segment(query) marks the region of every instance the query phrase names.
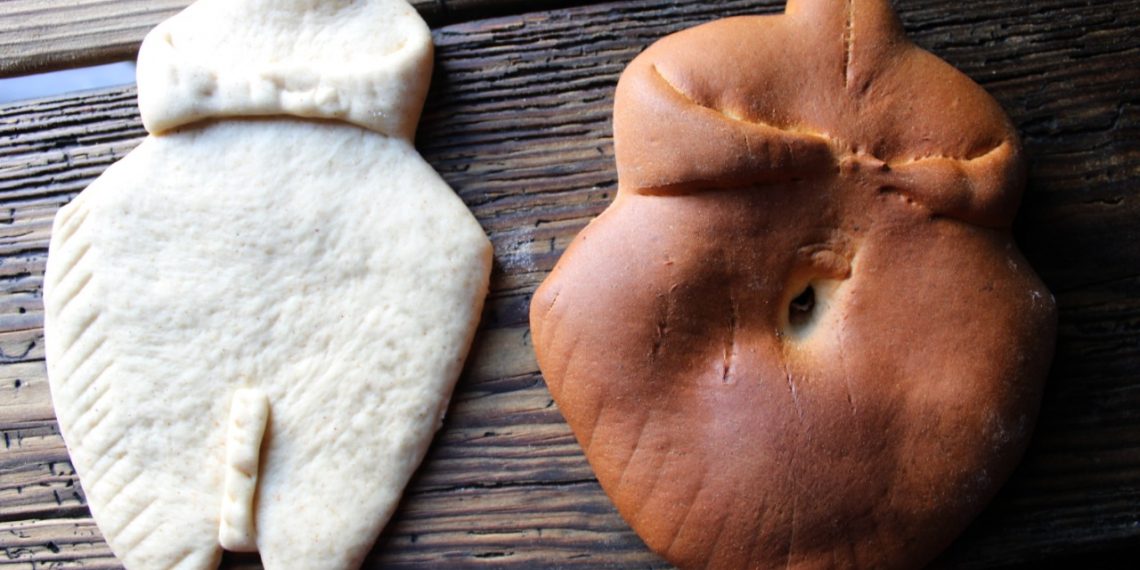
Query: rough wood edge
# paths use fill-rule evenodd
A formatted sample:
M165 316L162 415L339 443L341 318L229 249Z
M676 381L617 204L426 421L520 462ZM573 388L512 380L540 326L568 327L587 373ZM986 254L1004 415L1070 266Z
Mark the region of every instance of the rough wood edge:
M147 32L161 21L172 16L190 4L191 0L83 0L78 2L62 0L13 0L0 3L0 78L135 59L141 41ZM435 26L477 18L596 2L600 0L409 0L431 26Z

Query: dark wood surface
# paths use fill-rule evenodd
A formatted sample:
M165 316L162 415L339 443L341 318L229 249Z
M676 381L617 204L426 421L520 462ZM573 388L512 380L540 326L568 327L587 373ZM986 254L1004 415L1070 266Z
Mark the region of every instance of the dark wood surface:
M457 389L447 420L393 520L368 560L367 567L666 568L624 524L600 489L545 388L531 353L525 318L530 295L577 231L612 199L616 184L609 122L614 84L622 68L639 50L664 34L725 15L779 11L782 0L684 1L638 0L479 19L436 28L437 67L418 141L423 153L472 209L496 245L492 292L473 354ZM1022 132L1031 164L1030 186L1015 231L1027 255L1056 296L1060 309L1059 344L1037 430L1026 459L992 505L935 565L944 568L1140 568L1140 177L1140 0L959 0L895 0L911 38L968 73L999 98ZM43 365L40 286L53 213L114 161L136 146L143 136L132 88L99 91L0 107L0 428L4 441L0 457L0 564L20 568L118 568L92 521L54 420ZM257 567L256 557L233 556L227 566Z
M0 77L32 73L134 59L142 39L151 28L188 6L193 0L2 0L0 4ZM408 0L432 26L515 12L590 3L595 0Z

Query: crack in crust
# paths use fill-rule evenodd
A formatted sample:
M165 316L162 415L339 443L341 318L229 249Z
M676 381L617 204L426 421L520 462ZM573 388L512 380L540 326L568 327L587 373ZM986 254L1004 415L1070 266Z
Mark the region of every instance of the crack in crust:
M851 69L852 53L854 38L854 7L853 0L846 0L845 13L845 25L843 41L844 45L843 76L845 88L850 88L852 71Z
M869 177L877 188L887 187L934 215L981 227L1000 228L1008 226L1012 218L1005 220L1005 200L998 194L1003 185L991 183L994 173L1002 177L1003 167L986 162L1002 160L999 154L1008 153L1011 159L1017 155L1017 146L1010 133L999 137L981 150L960 156L948 154L930 154L890 160L878 156L853 142L824 132L811 130L802 125L780 126L700 102L667 77L655 62L647 65L651 77L680 98L683 104L710 111L722 121L747 125L770 132L767 162L773 170L785 169L805 157L794 156L812 147L829 154L833 170L841 176ZM642 195L669 196L694 188L722 186L726 181L711 176L659 186L641 185L631 189ZM752 137L744 132L744 141L748 156L757 156ZM852 74L848 61L844 75Z
M824 133L811 131L801 128L783 127L757 120L743 117L722 109L700 103L670 80L662 73L656 64L651 64L649 68L653 74L674 92L681 97L688 103L694 106L712 111L720 115L729 121L743 123L773 130L785 134L806 138L815 137L827 142L835 142L834 138Z
M674 92L691 105L717 113L726 120L773 130L785 135L802 138L809 142L814 138L823 139L836 155L837 163L852 161L875 163L886 167L885 170L906 166L933 160L947 160L967 163L984 159L1010 144L1009 139L1002 139L980 152L963 156L945 155L927 155L911 157L904 160L888 161L866 151L850 151L836 152L836 149L847 149L856 148L854 144L820 131L813 131L800 127L780 126L754 119L742 117L722 109L701 103L682 90L661 73L657 65L653 64L649 67L655 75Z

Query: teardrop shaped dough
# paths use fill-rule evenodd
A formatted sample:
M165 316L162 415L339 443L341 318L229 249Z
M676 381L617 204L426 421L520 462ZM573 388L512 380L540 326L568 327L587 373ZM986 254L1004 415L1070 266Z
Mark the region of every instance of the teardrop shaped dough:
M480 226L452 190L417 153L410 140L425 89L413 85L418 101L401 100L375 111L399 119L389 132L356 121L302 119L285 103L263 113L188 105L198 111L165 114L166 131L149 137L60 211L54 224L44 288L49 379L60 425L95 519L115 554L131 569L216 568L222 549L259 550L266 568L344 569L358 567L389 517L439 426L477 325L488 284L492 249ZM365 2L405 15L387 23L412 27L424 58L415 75L425 86L430 72L430 38L422 21L402 0ZM339 19L295 17L287 21L301 29L263 27L259 34L333 35ZM140 65L140 101L150 100L143 77L155 68ZM306 2L278 2L276 7L304 12ZM203 0L186 14L228 4ZM342 89L331 83L347 101L355 84ZM178 29L180 15L159 27ZM321 22L330 29L307 29L307 22ZM382 81L369 88L385 93Z

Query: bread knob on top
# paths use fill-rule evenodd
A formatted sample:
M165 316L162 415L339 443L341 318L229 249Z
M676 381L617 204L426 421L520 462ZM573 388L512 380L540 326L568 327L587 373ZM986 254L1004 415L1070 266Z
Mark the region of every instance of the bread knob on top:
M790 0L784 14L723 19L667 36L640 54L621 76L614 104L614 134L619 186L615 202L576 238L535 296L530 309L534 344L546 382L608 496L647 545L681 568L917 568L936 556L986 504L1017 463L1031 433L1053 348L1056 313L1054 299L1016 248L1009 229L1025 182L1020 147L1014 127L994 100L966 76L907 40L887 0Z

